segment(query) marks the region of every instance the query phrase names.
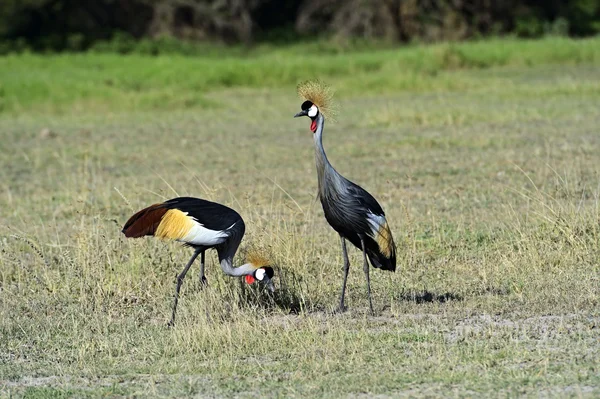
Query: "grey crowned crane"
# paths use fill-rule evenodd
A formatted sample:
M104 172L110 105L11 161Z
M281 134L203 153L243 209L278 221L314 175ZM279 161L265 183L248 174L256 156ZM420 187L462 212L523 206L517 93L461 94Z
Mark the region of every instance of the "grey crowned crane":
M179 293L183 281L188 271L198 255L201 255L201 265L200 278L202 282L206 283L204 272L205 250L212 248L216 249L223 272L227 275L237 277L244 277L248 284L258 281L264 284L273 293L274 287L272 280L274 273L273 268L267 265L266 259L256 255L248 258L249 262L238 267L233 267L233 259L245 232L245 225L243 220L237 212L223 205L198 198L184 197L179 197L157 204L152 205L136 213L127 221L122 230L127 238L136 238L146 236L153 236L163 239L169 239L181 242L195 250L192 257L178 276L171 319L169 325L174 325Z
M346 245L346 239L363 252L363 269L365 274L370 310L373 315L373 308L371 296L368 258L373 267L394 272L396 268L396 250L392 234L386 219L384 211L374 197L361 187L345 178L336 171L330 163L323 147L322 138L325 121L325 114L330 110L332 95L330 89L319 81L309 81L298 85L298 94L304 101L301 106L301 110L294 117L308 116L311 121L310 128L313 134L314 142L319 196L324 212L325 218L331 226L340 236L344 263L343 268L343 282L339 305L339 311L345 311L344 300L348 273L350 265Z

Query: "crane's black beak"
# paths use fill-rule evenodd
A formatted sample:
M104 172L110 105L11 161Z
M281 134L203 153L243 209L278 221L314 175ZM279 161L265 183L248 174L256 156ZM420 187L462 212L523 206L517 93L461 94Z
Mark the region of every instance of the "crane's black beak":
M307 116L308 114L308 110L301 110L303 111L299 112L298 113L294 115L294 118L303 116Z

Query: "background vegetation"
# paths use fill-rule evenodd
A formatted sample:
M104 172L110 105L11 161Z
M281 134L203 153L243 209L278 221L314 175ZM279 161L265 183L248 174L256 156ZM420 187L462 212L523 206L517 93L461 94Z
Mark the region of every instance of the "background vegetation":
M259 90L287 90L288 95L294 95L294 87L300 80L317 76L329 81L342 96L370 96L393 95L399 92L433 92L462 91L485 87L491 83L452 72L484 70L497 67L530 69L543 65L597 65L600 61L600 39L593 38L574 41L563 38L547 38L540 41L527 41L510 39L425 46L410 46L399 49L344 48L328 42L317 42L284 47L260 46L251 50L217 48L207 45L203 57L188 57L171 54L152 57L138 53L125 56L114 54L11 55L3 57L0 68L0 114L17 115L42 113L154 111L228 107L213 94L221 89L248 88ZM581 89L595 91L595 84Z
M551 37L535 41L499 40L375 49L360 43L350 48L331 42L300 43L290 47L223 48L204 45L204 57L133 54L13 54L0 60L0 396L53 398L122 396L165 397L213 396L262 397L496 397L500 396L595 397L600 396L600 263L600 135L600 64L597 38L579 40ZM330 159L340 171L372 192L385 208L398 246L398 272L371 274L377 316L369 317L359 251L352 250L347 314L331 314L340 290L342 262L338 238L325 222L318 202L311 135L306 122L291 118L301 103L294 93L297 81L318 76L335 87L340 108L336 123L327 123L324 142ZM207 256L208 289L201 289L194 266L183 286L176 328L167 329L175 277L190 255L189 250L152 239L126 240L119 230L128 217L142 206L179 195L199 196L225 203L241 212L249 227L237 263L251 245L267 250L277 267L277 294L273 298L221 273L214 252Z
M176 38L193 42L250 43L258 42L287 43L317 36L328 36L344 42L358 38L383 40L389 43L402 42L452 40L509 34L531 38L549 34L556 35L589 36L600 32L600 0L541 1L537 0L477 1L457 0L222 0L102 0L91 2L68 0L3 0L0 4L0 53L30 49L42 51L70 50L77 51L90 48L105 51L128 52L134 42L141 41L141 47L152 53L161 52L164 46L167 51L174 47L167 38Z

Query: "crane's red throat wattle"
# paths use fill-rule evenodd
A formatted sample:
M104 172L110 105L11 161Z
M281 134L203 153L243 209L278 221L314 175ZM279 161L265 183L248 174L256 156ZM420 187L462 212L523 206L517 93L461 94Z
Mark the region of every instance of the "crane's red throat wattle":
M317 125L316 120L312 120L310 128L313 133L316 133Z
M254 283L255 279L252 275L246 275L245 278L246 283L249 284L250 284Z

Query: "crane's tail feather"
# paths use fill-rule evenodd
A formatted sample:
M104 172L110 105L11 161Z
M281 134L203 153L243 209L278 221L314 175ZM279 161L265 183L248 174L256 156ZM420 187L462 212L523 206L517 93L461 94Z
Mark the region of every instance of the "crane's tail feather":
M379 251L367 250L367 256L368 256L372 266L379 269L384 270L395 272L396 268L396 254L394 249L392 255L388 257L380 252Z
M165 214L169 209L163 206L165 204L155 204L141 210L135 214L127 221L122 230L126 237L131 238L136 238L149 235L151 236L155 234Z
M392 234L387 221L383 218L376 227L374 234L373 245L367 245L367 254L373 267L382 269L383 270L395 271L396 267L396 249Z

